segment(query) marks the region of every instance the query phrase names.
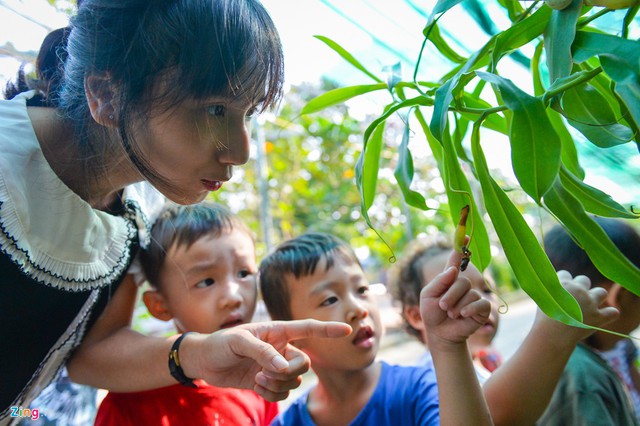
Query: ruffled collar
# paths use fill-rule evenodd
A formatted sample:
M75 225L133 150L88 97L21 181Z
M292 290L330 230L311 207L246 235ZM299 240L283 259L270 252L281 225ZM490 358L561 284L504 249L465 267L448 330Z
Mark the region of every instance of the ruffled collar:
M116 216L94 209L66 186L50 168L41 150L26 109L26 101L34 92L27 92L9 101L0 101L0 250L8 255L30 277L40 283L71 291L80 291L106 286L122 274L131 262L131 247L137 236L144 247L148 242L148 229L164 204L164 197L145 181L126 188L123 195L125 212L122 216Z

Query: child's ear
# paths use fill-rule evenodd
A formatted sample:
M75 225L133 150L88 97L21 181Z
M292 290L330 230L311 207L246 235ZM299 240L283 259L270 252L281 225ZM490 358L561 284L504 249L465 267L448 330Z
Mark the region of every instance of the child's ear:
M87 75L84 80L85 92L89 108L93 119L98 123L106 127L113 128L117 128L117 122L115 102L115 91L112 83L107 75Z
M614 307L620 310L623 302L622 298L624 294L623 287L616 283L612 283L607 290L608 292L606 299L606 302L608 306Z
M422 319L420 311L420 307L416 305L408 305L403 308L403 314L408 323L415 329L421 332L425 332L425 327Z
M173 317L168 308L165 299L163 295L156 290L148 290L144 292L142 297L143 301L151 315L156 318L163 321L170 321Z

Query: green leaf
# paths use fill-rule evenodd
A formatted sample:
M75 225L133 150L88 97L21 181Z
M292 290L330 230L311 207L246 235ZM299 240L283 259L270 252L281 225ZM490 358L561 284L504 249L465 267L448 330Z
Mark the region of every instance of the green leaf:
M640 297L640 270L630 262L627 258L623 256L604 231L585 211L581 203L564 188L559 178L553 186L544 197L544 203L549 209L566 227L587 254L598 270L609 279L621 285Z
M387 88L386 83L379 83L379 84L351 86L347 87L334 89L320 95L309 101L303 108L301 112L301 115L313 113L334 105L342 103L357 96L367 93Z
M460 166L456 152L448 133L443 134L443 156L444 164L442 177L445 183L450 213L454 226L458 223L461 209L466 205L471 205L472 217L471 215L472 222L467 226L468 232L472 238L469 247L472 253L472 262L480 271L484 271L491 261L491 256L489 238L485 225L474 198L467 178Z
M438 0L438 1L431 13L427 26L431 24L435 18L435 15L444 13L456 5L465 0Z
M315 35L314 37L328 45L332 49L338 53L341 57L358 69L377 82L381 84L382 80L365 68L356 58L343 48L339 44L327 37L319 35Z
M510 52L523 46L539 36L543 33L551 15L551 9L546 7L542 7L526 18L514 24L509 28L494 36L495 40L493 48L491 70L494 72L501 57Z
M460 55L454 50L450 46L442 37L438 28L437 23L434 22L429 32L427 27L424 32L428 32L428 37L428 38L442 55L451 61L455 63L462 63L467 59ZM426 36L427 34L423 34Z
M555 111L551 109L547 109L547 115L556 133L560 139L562 147L561 156L562 163L571 173L583 180L585 173L579 162L577 149L573 138L567 129L565 124L560 115Z
M554 269L528 225L518 210L505 193L491 177L479 140L479 122L473 128L471 142L472 152L481 185L485 205L508 260L521 287L536 303L545 314L568 325L582 326L582 315L579 305L561 284Z
M562 103L568 122L585 136L589 141L602 148L606 148L626 143L633 138L633 131L625 126L618 123L613 110L605 97L600 94L594 87L588 84L584 84L567 90L563 95Z
M600 58L604 70L616 83L615 90L623 101L627 109L635 123L640 123L640 74L638 69L632 69L627 67L627 61L620 59L622 58L607 55ZM640 43L638 45L640 49Z
M570 74L572 67L571 46L575 37L577 21L581 14L582 4L582 0L573 0L569 6L562 10L553 10L544 34L544 44L548 69L551 83L560 77L565 77Z
M575 176L564 167L562 167L559 174L562 186L574 196L583 206L585 210L593 214L605 217L613 217L631 219L636 219L640 218L640 214L634 214L615 201L607 194L586 184L580 179Z
M429 210L426 204L425 198L419 193L410 189L411 184L414 176L414 171L412 155L408 147L410 136L410 129L408 122L409 111L406 118L406 123L401 144L399 148L399 156L398 163L394 171L394 175L402 192L404 198L408 205L424 210Z
M387 109L385 111L382 115L373 121L367 128L364 133L364 140L366 144L366 142L370 136L372 131L382 122L386 121L390 115L401 109L411 107L422 105L423 106L429 106L433 105L433 100L427 97L420 95L420 96L413 98L408 99L399 103L395 104Z
M545 106L540 98L534 98L517 88L513 82L493 74L477 71L477 75L484 80L498 87L506 105L513 111L513 115L510 128L510 137L512 161L514 172L523 190L538 202L553 183L559 171L561 159L561 141L548 118Z

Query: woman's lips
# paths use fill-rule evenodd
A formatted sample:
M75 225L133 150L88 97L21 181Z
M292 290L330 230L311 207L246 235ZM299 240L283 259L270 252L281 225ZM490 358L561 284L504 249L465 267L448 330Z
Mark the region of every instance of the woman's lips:
M219 190L222 186L224 182L204 179L201 179L201 181L206 190L212 192Z

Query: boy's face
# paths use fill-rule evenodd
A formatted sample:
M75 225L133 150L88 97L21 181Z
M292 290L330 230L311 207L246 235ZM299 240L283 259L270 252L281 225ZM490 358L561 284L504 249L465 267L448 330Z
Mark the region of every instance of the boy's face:
M255 311L257 292L255 249L252 239L245 231L233 229L229 232L224 232L219 236L205 235L189 247L183 246L169 248L161 274L160 292L166 307L180 332L193 331L203 333L211 333L224 328L250 322Z
M360 266L345 255L339 253L334 255L334 266L326 270L326 257L322 259L317 266L313 275L297 278L291 273L286 278L290 294L292 320L311 318L324 321L336 321L348 323L354 329L350 335L336 339L311 338L297 341L296 345L310 357L313 368L325 368L333 370L360 370L371 364L375 359L383 331L377 304L369 289L369 284Z
M492 292L487 283L488 278L483 277L479 270L471 263L470 263L465 271L460 272L460 276L469 279L472 288L478 290L483 296L483 297L491 302L491 312L487 323L469 337L468 342L472 350L490 345L497 332L499 320L497 296ZM424 264L422 271L425 280L424 285L431 281L435 276L443 271L449 256L450 252L447 251L438 255Z

